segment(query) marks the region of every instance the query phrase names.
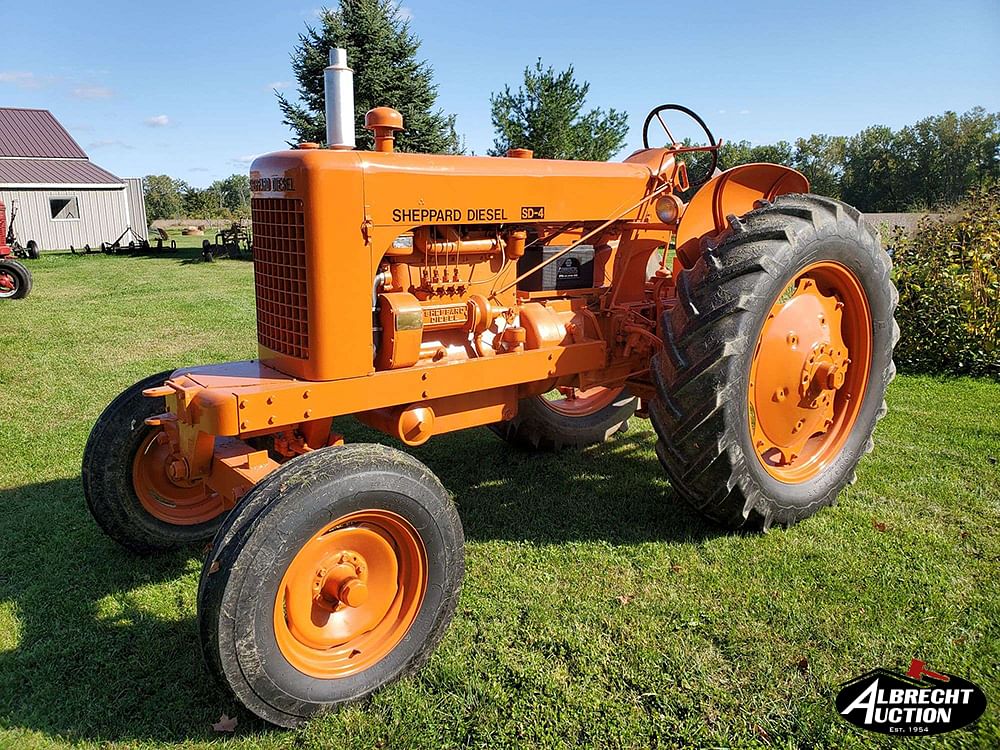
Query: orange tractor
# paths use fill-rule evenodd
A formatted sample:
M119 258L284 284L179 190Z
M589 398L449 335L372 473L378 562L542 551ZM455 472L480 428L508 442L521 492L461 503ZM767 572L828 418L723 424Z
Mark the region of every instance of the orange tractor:
M394 109L374 108L364 120L374 135L374 151L354 150L351 75L340 52L327 70L328 148L310 144L260 157L251 166L253 241L259 359L157 373L126 390L102 413L86 445L82 475L89 508L106 533L133 551L150 552L214 539L199 582L198 612L203 650L210 668L248 710L272 723L292 727L321 711L365 696L425 663L452 618L464 572L463 532L450 496L431 470L401 451L380 445L344 444L332 421L348 414L410 447L458 429L485 426L524 450L578 448L610 439L633 415L652 419L658 455L677 494L714 521L733 527L795 523L834 501L867 451L892 377L896 299L888 258L858 210L809 192L805 177L782 165L754 164L717 172L718 142L684 148L668 133L665 114L690 111L664 104L646 118L643 147L619 164L542 160L521 149L500 158L399 153L392 148L403 119ZM691 186L684 159L699 150L712 169L703 184ZM663 148L651 144L655 123L667 130Z

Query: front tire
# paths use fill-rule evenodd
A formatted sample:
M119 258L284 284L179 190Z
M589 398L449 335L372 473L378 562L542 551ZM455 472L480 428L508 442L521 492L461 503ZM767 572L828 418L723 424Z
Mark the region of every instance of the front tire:
M898 297L890 279L891 262L861 214L843 203L813 195L784 195L738 219L730 216L731 228L708 247L692 268L683 270L677 278L677 304L663 316L664 349L653 358L652 368L659 395L649 412L659 438L657 452L677 493L711 519L732 527L795 523L834 501L841 489L854 480L856 464L871 449L875 424L885 414L884 392L896 372L891 355L899 334L893 316Z
M149 554L193 544L203 544L211 539L222 522L225 507L218 495L208 492L201 483L193 482L178 485L168 478L165 465L170 458L167 448L158 440L163 428L147 426L143 420L166 411L165 399L142 396L143 389L162 385L171 375L171 370L148 377L126 389L103 412L92 429L83 456L81 473L85 497L92 516L105 533L124 547L139 554Z
M30 293L32 286L32 277L29 269L19 262L10 258L0 259L0 299L20 299L25 297Z
M255 487L221 527L200 578L198 612L203 652L210 669L244 707L266 721L285 727L297 726L317 714L361 698L423 666L453 617L464 572L464 539L456 508L434 474L410 456L384 446L358 444L322 449L293 458Z

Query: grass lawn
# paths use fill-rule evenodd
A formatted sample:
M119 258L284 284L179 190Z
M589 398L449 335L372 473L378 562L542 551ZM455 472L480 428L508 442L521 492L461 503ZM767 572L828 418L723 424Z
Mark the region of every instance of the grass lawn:
M727 534L704 522L675 498L654 455L652 429L639 419L623 437L582 453L532 456L510 450L485 429L443 436L415 452L454 494L468 539L466 582L454 623L426 670L369 700L294 732L269 729L233 706L202 667L196 622L197 551L144 560L129 555L102 535L85 510L79 474L82 449L96 416L119 391L147 374L175 366L251 357L256 353L251 266L248 262L197 263L195 250L158 258L47 254L33 263L35 290L26 301L0 303L0 592L0 747L43 747L73 744L157 747L214 744L262 748L520 746L678 747L682 746L866 747L896 745L899 740L863 733L837 717L832 701L840 683L878 666L904 671L912 657L980 684L992 702L977 726L936 739L948 747L1000 747L1000 383L899 376L890 390L889 413L878 429L875 452L860 465L858 482L832 508L789 530L760 535ZM216 735L210 726L223 712L239 717L234 737ZM348 419L339 427L352 442L381 439Z

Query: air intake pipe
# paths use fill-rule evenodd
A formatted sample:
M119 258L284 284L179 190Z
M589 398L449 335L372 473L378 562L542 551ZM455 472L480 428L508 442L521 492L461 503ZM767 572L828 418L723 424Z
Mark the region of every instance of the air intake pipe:
M327 146L332 149L345 150L354 149L356 145L354 105L353 71L347 65L347 51L342 48L331 48L330 53L330 64L324 71L324 84Z

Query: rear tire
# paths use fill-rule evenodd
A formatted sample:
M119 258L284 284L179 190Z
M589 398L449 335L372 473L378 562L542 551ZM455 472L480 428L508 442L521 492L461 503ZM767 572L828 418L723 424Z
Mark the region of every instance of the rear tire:
M209 668L243 706L263 720L285 727L297 726L319 713L359 699L421 667L429 659L454 614L464 571L464 537L455 507L437 478L416 459L384 446L359 444L321 449L291 459L251 491L221 527L200 578L198 612L203 652ZM351 605L342 594L328 595L330 578L347 565L347 578L334 580L333 592L366 576L365 599ZM380 549L394 550L381 558L371 553Z
M628 420L635 413L639 400L623 389L595 389L583 393L599 392L594 395L597 408L574 414L571 409L559 408L559 403L569 403L566 399L559 401L549 401L542 395L522 399L518 405L518 413L513 419L490 425L490 429L502 439L523 450L536 451L556 451L567 447L582 448L604 442L616 434L627 430Z
M11 258L0 259L0 275L4 276L5 283L0 286L0 299L20 299L26 297L32 289L32 276L28 268L19 262Z
M137 455L159 429L145 425L144 419L167 411L164 397L152 398L141 395L144 389L162 385L170 376L172 371L165 371L142 380L122 392L103 412L92 429L83 455L81 476L88 508L95 520L108 536L127 549L140 554L150 554L187 545L203 544L212 539L224 516L220 500L209 500L204 508L205 514L213 517L199 523L173 523L163 519L171 517L171 508L165 504L159 518L153 514L136 492L134 469Z
M708 246L694 266L677 275L677 304L663 316L664 349L653 358L652 369L660 396L650 406L650 416L659 438L656 451L678 494L709 518L732 527L794 523L833 503L841 489L852 481L858 461L873 448L872 436L876 423L885 413L884 391L896 373L891 354L899 334L893 315L898 297L890 279L891 261L859 212L841 202L813 195L785 195L739 219L730 216L731 228ZM839 300L836 322L817 316L828 332L843 328L844 340L857 339L843 368L849 382L819 393L820 408L828 402L832 424L816 432L805 430L792 440L809 439L775 460L762 453L768 442L755 427L782 427L780 415L764 425L767 409L804 415L809 421L818 402L782 387L773 390L775 406L767 404L771 391L753 400L755 363L762 363L763 328L800 293L799 284L812 281L813 269L835 269L834 277L855 280L867 317L851 306L849 294L826 290L828 297L818 297L821 280L814 287L818 300ZM796 333L779 331L768 351L782 356L800 345ZM799 384L800 370L780 369L779 355L760 365L760 382L789 371ZM801 342L806 363L831 341ZM794 325L804 329L814 324L811 312Z

